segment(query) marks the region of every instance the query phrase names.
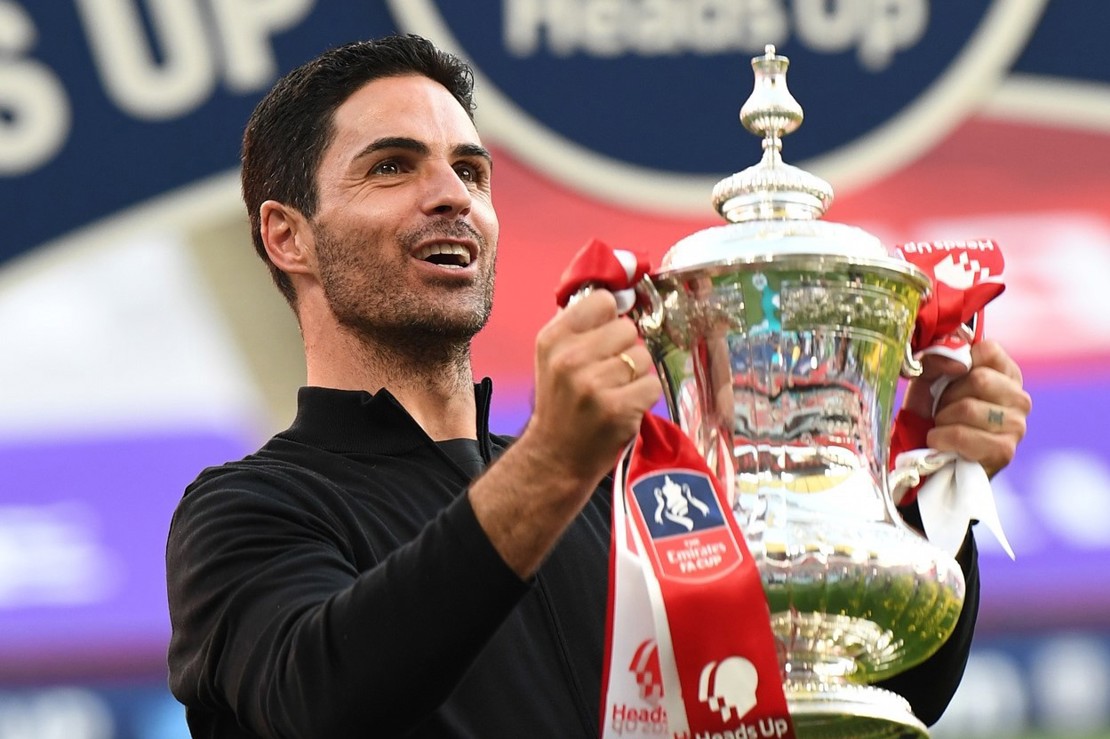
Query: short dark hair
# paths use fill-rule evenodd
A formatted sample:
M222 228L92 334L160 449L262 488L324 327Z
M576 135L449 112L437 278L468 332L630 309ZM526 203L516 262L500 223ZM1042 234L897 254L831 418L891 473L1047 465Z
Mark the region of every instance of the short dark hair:
M417 74L444 85L473 120L473 76L471 68L455 56L436 48L430 41L415 35L396 35L374 40L351 43L328 51L282 77L256 107L246 127L242 145L242 193L251 224L252 238L257 252L268 265L275 283L290 305L295 306L296 295L290 278L268 258L261 236L259 207L267 200L274 200L298 209L307 219L315 215L318 197L316 175L323 153L334 136L333 117L335 110L367 83L378 78Z

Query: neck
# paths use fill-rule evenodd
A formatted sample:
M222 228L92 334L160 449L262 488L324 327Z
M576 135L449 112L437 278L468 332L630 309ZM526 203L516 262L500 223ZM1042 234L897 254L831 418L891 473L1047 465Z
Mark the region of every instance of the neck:
M476 438L477 418L469 351L471 342L418 342L402 336L372 341L342 331L331 341L311 341L305 336L308 385L373 392L386 389L398 400L432 439L438 441L455 438Z

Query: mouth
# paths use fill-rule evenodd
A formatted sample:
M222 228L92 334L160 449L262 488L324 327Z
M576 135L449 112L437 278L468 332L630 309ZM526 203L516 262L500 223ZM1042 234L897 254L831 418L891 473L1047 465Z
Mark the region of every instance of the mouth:
M453 241L434 241L421 246L413 252L413 257L419 260L450 269L461 269L469 266L476 257L473 247L467 244Z

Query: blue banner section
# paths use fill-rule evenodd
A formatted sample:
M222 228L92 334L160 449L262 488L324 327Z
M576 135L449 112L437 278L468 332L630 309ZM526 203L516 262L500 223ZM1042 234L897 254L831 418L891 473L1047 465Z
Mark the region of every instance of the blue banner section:
M903 0L873 19L859 13L862 3L728 3L505 0L485 3L384 2L346 3L317 0L269 0L265 2L189 0L152 4L138 0L81 0L71 3L0 0L0 20L8 30L0 41L0 198L5 205L5 237L0 243L0 262L122 209L237 166L240 131L252 107L276 77L328 46L394 31L403 8L406 31L446 26L486 79L506 94L527 118L579 146L627 164L666 172L719 174L750 160L758 145L739 129L736 110L751 89L747 60L769 40L811 73L790 80L812 123L790 142L794 161L829 152L899 115L952 67L978 35L989 32L1003 11L1029 6L1006 36L1016 48L992 50L978 76L1016 72L1086 81L1110 82L1110 66L1102 55L1079 52L1102 47L1110 6L1096 0L1049 3L972 2L950 3Z
M1105 39L1105 24L1110 8L1101 0L1069 0L1065 2L1049 2L1045 5L1042 17L1024 50L1013 66L1013 73L1055 77L1083 82L1110 82L1110 66L1104 49ZM1099 49L1101 53L1089 53L1093 49Z
M792 159L807 159L851 141L895 116L947 71L986 19L993 3L988 0L954 3L907 2L886 18L858 13L854 3L839 3L840 10L809 11L806 3L619 2L615 3L510 1L475 5L441 0L434 4L466 53L496 86L527 114L567 139L626 162L677 173L712 174L750 159L759 146L738 124L738 108L752 88L749 61L770 42L798 68L821 71L790 78L790 87L819 133L790 140Z
M0 200L4 204L5 238L0 241L0 262L111 213L238 166L241 130L252 109L277 76L332 45L391 32L395 26L381 4L285 0L263 3L180 0L159 4L177 14L158 17L147 14L149 3L133 0L81 0L73 3L0 0L0 22L13 30L0 38Z

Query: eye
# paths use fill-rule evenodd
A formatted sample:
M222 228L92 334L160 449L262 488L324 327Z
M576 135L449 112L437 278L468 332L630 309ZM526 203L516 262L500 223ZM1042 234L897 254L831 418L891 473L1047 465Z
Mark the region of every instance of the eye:
M478 165L466 162L462 162L455 165L455 170L462 181L469 183L478 184L484 181L487 177L486 170Z
M387 176L400 174L403 171L401 165L395 160L389 159L378 163L371 168L370 173L377 175L383 175Z

